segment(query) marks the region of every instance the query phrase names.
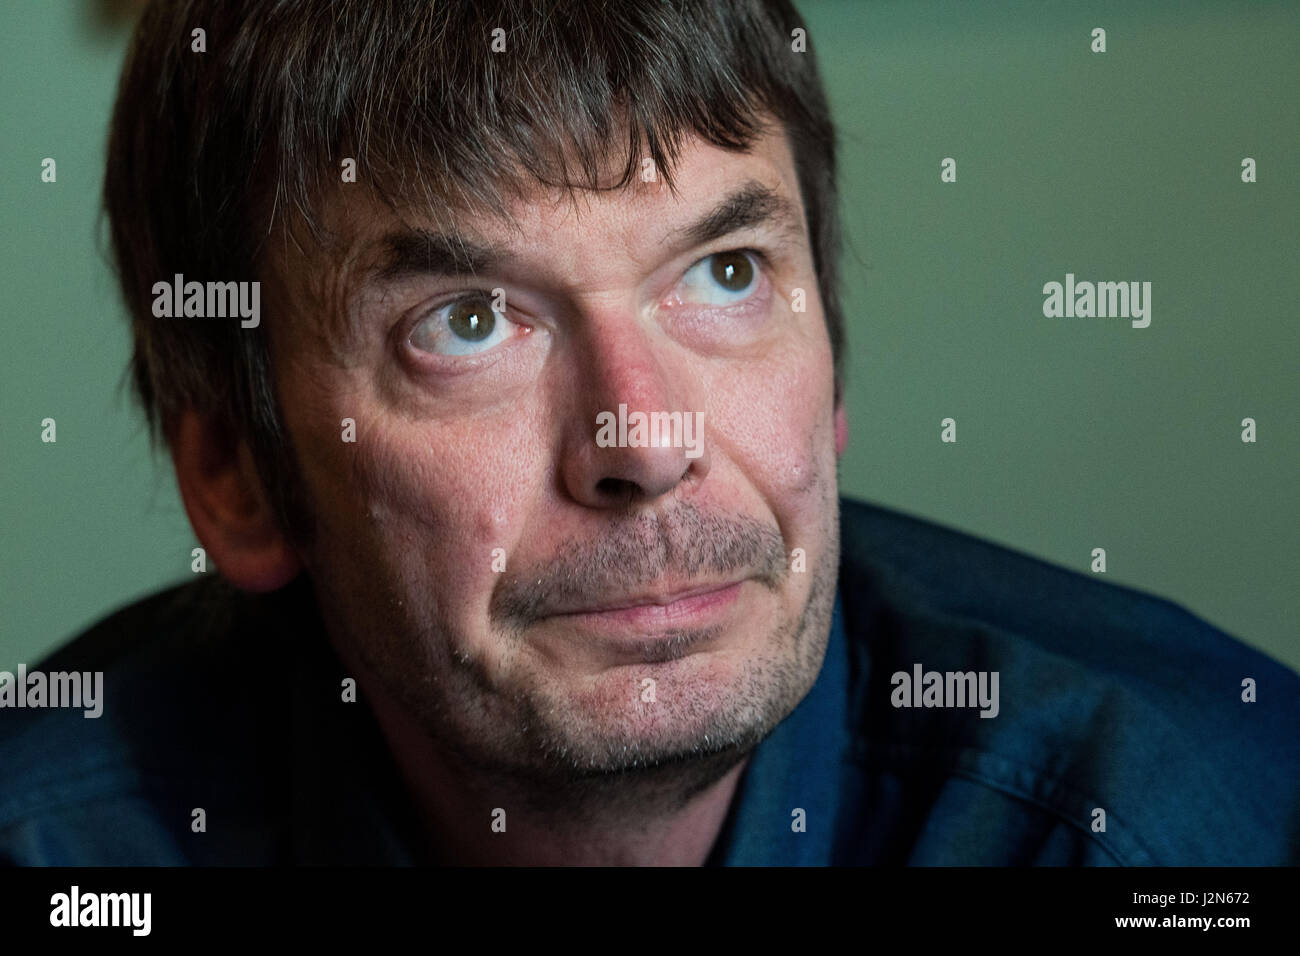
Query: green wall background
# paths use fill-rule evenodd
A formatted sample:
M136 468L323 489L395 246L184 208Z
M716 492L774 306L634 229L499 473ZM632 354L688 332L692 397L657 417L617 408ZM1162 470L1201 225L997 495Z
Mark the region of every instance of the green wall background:
M1300 327L1295 286L1300 258L1300 3L860 2L801 2L841 127L851 442L841 469L843 492L943 523L1087 573L1093 547L1107 549L1108 580L1160 594L1299 669L1300 509L1296 433ZM167 461L155 455L123 383L130 338L102 244L98 212L106 124L127 36L100 23L90 2L21 0L0 7L0 262L5 339L0 364L0 669L30 663L104 613L188 575L192 538ZM1152 322L1145 330L1116 319L1047 319L1041 287L1069 272L1081 279L1152 281ZM1239 164L1248 155L1258 162L1258 183L1242 184ZM1258 443L1242 444L1240 422L1247 415L1258 422ZM1090 53L1090 30L1106 29L1108 53ZM956 419L958 443L940 442L940 420ZM957 183L939 182L942 158L957 160ZM58 443L41 443L40 421L56 418ZM40 182L40 162L56 158L58 183Z

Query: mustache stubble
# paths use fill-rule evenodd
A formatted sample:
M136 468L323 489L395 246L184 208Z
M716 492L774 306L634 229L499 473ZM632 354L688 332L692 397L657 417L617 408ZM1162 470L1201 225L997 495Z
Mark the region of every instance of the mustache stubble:
M681 502L668 512L630 515L614 518L600 538L592 541L564 540L550 559L525 573L503 574L489 604L489 615L503 630L521 632L560 608L596 604L613 593L644 589L667 577L685 581L728 577L740 572L775 591L789 572L784 540L776 527L746 516L733 517L703 511L690 502Z

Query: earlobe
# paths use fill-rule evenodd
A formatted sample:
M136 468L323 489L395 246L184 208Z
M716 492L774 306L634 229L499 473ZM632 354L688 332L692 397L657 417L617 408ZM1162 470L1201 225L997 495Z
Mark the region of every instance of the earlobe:
M842 400L836 405L834 418L835 424L835 440L837 457L841 457L847 445L848 435L847 414Z
M196 412L189 410L182 412L169 430L171 450L181 496L192 527L220 574L237 587L252 592L274 591L291 581L302 568L301 559L279 527L245 442Z

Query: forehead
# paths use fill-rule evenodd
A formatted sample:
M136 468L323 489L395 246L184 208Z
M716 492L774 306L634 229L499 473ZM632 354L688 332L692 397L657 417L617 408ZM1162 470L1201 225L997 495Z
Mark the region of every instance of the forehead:
M340 315L363 290L378 285L425 253L454 254L466 274L480 271L486 258L547 283L581 275L581 263L594 251L621 257L632 268L651 265L656 258L688 249L693 238L702 242L736 219L735 199L749 197L748 217L789 242L807 244L803 210L793 158L783 131L774 123L744 152L725 150L697 138L686 139L671 172L671 189L663 171L638 163L632 181L623 186L573 190L539 187L528 195L505 202L506 215L447 204L421 203L384 204L369 189L340 185L320 204L321 241L284 242L267 251L268 280L285 306L323 319ZM428 245L431 236L443 245Z
M585 241L597 234L606 239L623 238L622 246L656 245L688 229L723 200L749 187L749 192L767 192L771 200L789 202L800 219L802 214L793 160L784 135L771 131L760 137L746 153L725 150L696 138L686 141L672 171L671 187L663 172L644 160L632 182L623 187L571 192L556 190L539 193L509 205L509 223L484 223L487 229L511 242L522 242L525 246L544 242L556 231L571 233ZM560 253L559 242L551 253Z

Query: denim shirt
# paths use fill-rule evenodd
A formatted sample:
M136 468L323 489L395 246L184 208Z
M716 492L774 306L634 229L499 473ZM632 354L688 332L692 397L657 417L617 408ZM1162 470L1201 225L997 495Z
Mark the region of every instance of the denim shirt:
M839 592L825 665L810 694L755 753L711 862L732 865L1294 865L1300 861L1300 681L1296 674L1167 601L1081 575L927 522L846 500L841 503L844 546ZM918 663L928 672L999 672L999 710L987 719L973 708L895 706L895 673L913 674ZM1243 700L1245 678L1254 680L1255 702ZM803 833L794 826L796 809L803 809Z
M708 863L714 865L1165 865L1296 864L1300 856L1300 677L1169 602L1054 566L952 530L879 507L842 500L840 584L824 664L810 693L751 755ZM91 720L70 709L0 709L0 862L33 865L436 864L393 760L365 701L341 702L342 666L326 641L308 584L302 579L272 595L240 595L213 577L149 597L111 616L37 666L42 671L105 671L103 716ZM997 676L997 708L901 688L899 675ZM1244 679L1254 680L1255 702L1243 700Z

